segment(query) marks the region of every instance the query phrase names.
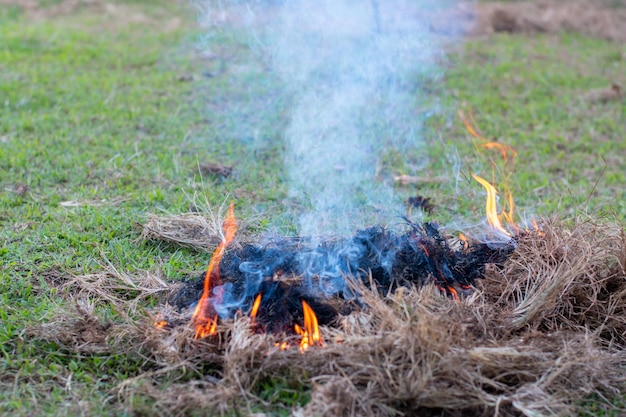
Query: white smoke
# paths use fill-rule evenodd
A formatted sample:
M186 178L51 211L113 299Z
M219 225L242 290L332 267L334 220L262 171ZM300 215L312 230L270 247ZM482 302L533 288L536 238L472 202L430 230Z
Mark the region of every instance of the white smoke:
M369 223L389 224L397 221L403 211L402 198L396 194L390 176L381 171L385 156L395 151L409 159L418 159L424 145L420 134L422 121L415 110L420 104L422 83L438 71L435 62L442 49L442 40L431 32L427 16L439 2L428 0L329 0L240 1L209 1L206 15L225 24L236 22L248 33L249 45L281 80L283 96L288 98L288 121L284 135L286 177L289 183L289 198L300 207L299 234L316 236L329 233L348 233Z

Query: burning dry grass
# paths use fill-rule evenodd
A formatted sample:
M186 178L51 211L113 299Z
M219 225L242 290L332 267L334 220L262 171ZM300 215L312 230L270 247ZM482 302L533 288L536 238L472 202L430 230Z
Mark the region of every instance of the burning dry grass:
M626 343L626 238L622 225L580 221L569 227L555 221L544 225L542 234L520 237L519 246L502 270L490 269L477 291L461 303L445 298L431 285L420 289L402 288L386 298L361 288L367 308L340 319L336 326L323 328L326 348L311 348L303 355L296 347L283 352L274 345L284 339L277 335L253 334L247 316L220 324L217 337L193 341L193 329L186 325L162 329L154 327L152 318L127 321L109 349L131 351L150 359L144 374L121 383L117 392L122 405L133 411L134 398L140 397L154 400L154 411L163 415L183 415L201 412L224 413L258 410L268 405L259 397L260 387L268 381L279 381L295 389L311 389L311 401L293 415L461 415L571 415L588 395L612 399L624 385L626 357L622 350ZM98 291L84 290L85 278L72 283L96 300L127 304L132 300L107 293L101 284ZM59 336L52 339L69 349L79 352L86 347L67 343ZM51 338L51 329L38 337ZM114 292L127 284L109 288ZM64 326L55 333L69 332ZM111 335L117 325L111 324Z

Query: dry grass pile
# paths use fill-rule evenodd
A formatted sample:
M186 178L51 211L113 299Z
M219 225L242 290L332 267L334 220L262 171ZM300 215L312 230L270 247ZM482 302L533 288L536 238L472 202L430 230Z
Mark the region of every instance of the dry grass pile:
M181 214L159 216L150 214L145 224L141 225L142 230L141 239L169 243L194 249L200 251L207 251L212 252L224 238L222 225L227 206L225 201L216 209L210 204L204 195L196 194L188 198L193 208L193 212ZM240 236L242 227L240 224L238 233Z
M78 276L70 275L65 276L61 271L55 271L53 278L49 280L65 302L55 311L50 319L38 326L28 329L27 334L35 338L53 342L72 352L94 354L111 353L133 348L128 346L128 342L134 338L136 320L145 317L142 306L146 299L168 292L171 287L157 274L145 272L132 276L119 271L109 264L102 272ZM102 316L111 317L111 308L120 318L115 322ZM72 310L67 309L68 304Z
M311 401L292 413L305 416L390 415L575 415L586 397L613 399L624 388L626 356L623 351L626 340L626 239L622 225L579 222L574 225L547 223L541 236L522 237L517 251L501 270L491 269L475 294L459 303L442 296L434 287L404 288L385 298L362 289L365 309L341 318L336 326L321 329L327 346L310 349L302 355L296 347L282 352L275 345L281 336L253 334L246 316L220 324L218 337L193 341L193 330L186 325L162 329L155 328L150 317L123 326L133 327L132 336L118 344L151 359L144 375L122 382L117 393L121 405L133 413L137 398L149 398L157 415L182 415L197 413L227 414L258 411L269 405L258 395L268 380L296 390L310 389Z
M476 10L476 25L475 32L480 33L500 32L519 33L556 33L564 31L574 32L615 41L626 41L626 2L578 0L559 1L555 0L541 0L539 1L501 2L478 3Z
M187 213L179 215L163 216L150 215L144 225L142 225L142 233L141 237L146 240L162 241L192 248L198 250L209 251L215 248L221 240L221 224L216 220L199 213Z

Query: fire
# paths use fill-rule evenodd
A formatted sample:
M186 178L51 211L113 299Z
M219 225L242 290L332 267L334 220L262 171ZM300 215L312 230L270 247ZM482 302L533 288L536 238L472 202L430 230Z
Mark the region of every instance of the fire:
M449 284L446 288L452 297L456 302L460 302L461 300L455 288L450 285Z
M467 250L469 246L469 241L466 235L461 232L460 231L458 237L462 247L465 250Z
M458 113L468 132L473 136L483 142L480 146L486 149L494 149L500 152L501 156L506 162L513 161L517 155L517 151L509 145L503 144L497 142L489 141L479 133L471 111L469 113L469 121L461 109Z
M459 109L458 112L459 116L464 124L466 128L470 133L470 134L478 139L485 141L487 141L484 137L477 132L477 129L474 128L475 123L471 112L470 110L469 115L471 120L471 124L470 122L465 116L465 115L462 110Z
M536 219L533 218L531 222L532 224L533 229L536 235L540 236L544 236L544 232L541 229L536 220Z
M496 189L489 182L478 176L472 173L473 178L481 184L485 188L487 192L486 209L486 214L489 225L508 236L510 235L503 227L500 220L499 216L498 216L496 199L497 193Z
M497 150L505 162L505 177L501 188L504 195L504 205L501 213L498 214L496 206L496 196L497 192L493 186L485 180L473 174L473 177L484 186L488 193L487 200L487 216L489 224L493 227L509 236L511 235L502 227L502 219L517 233L519 229L514 220L514 210L515 206L513 196L508 187L508 181L512 171L514 162L518 152L511 146L497 142L489 141L479 133L471 111L469 113L469 120L462 111L458 111L459 116L469 133L481 142L483 142L476 145L486 149ZM492 160L492 169L495 169L496 164Z
M285 341L284 341L281 343L277 342L275 343L275 347L277 347L280 351L286 350L290 348L290 345Z
M323 346L324 344L320 334L317 317L306 301L302 300L302 303L304 315L304 329L297 324L293 327L296 333L302 336L302 339L300 345L300 350L303 354L310 346L316 345L319 346Z
M196 331L194 339L203 338L207 336L216 334L218 318L218 315L210 297L215 287L221 284L219 265L227 246L231 243L235 236L237 228L237 222L234 213L234 204L231 204L229 208L223 224L224 237L214 252L206 272L202 294L191 319L192 322L195 326Z
M488 142L481 145L483 147L487 149L494 149L498 150L503 158L506 162L511 161L517 156L517 152L511 146L494 142ZM508 155L511 154L511 157Z
M514 212L515 206L513 197L512 193L505 189L506 205L502 212L502 216L510 227L517 233L519 233L519 228L514 220Z
M253 325L255 324L255 320L261 303L262 298L262 294L260 293L259 293L256 298L254 302L250 313L250 317Z

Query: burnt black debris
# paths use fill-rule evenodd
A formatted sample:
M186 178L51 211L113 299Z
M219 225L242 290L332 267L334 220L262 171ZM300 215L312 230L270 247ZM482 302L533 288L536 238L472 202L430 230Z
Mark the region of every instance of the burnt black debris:
M303 321L302 300L306 301L316 313L320 324L329 324L340 314L345 314L361 304L350 280L359 280L369 287L373 286L384 295L401 286L411 287L433 283L450 296L457 297L470 291L475 281L483 276L487 264L502 264L516 248L516 241L512 239L496 243L474 243L452 247L436 223L415 224L407 221L408 231L401 234L376 226L358 231L353 237L318 241L310 238L275 238L260 244L249 243L227 252L222 259L220 269L223 285L216 289L216 306L222 318L232 317L237 311L249 312L257 295L261 294L262 299L257 318L258 326L265 331L278 332ZM183 310L197 301L201 294L204 275L197 280L189 282L169 302Z
M415 208L416 209L420 209L429 214L433 214L434 206L430 198L421 196L417 196L409 197L406 201L407 206L411 209Z

